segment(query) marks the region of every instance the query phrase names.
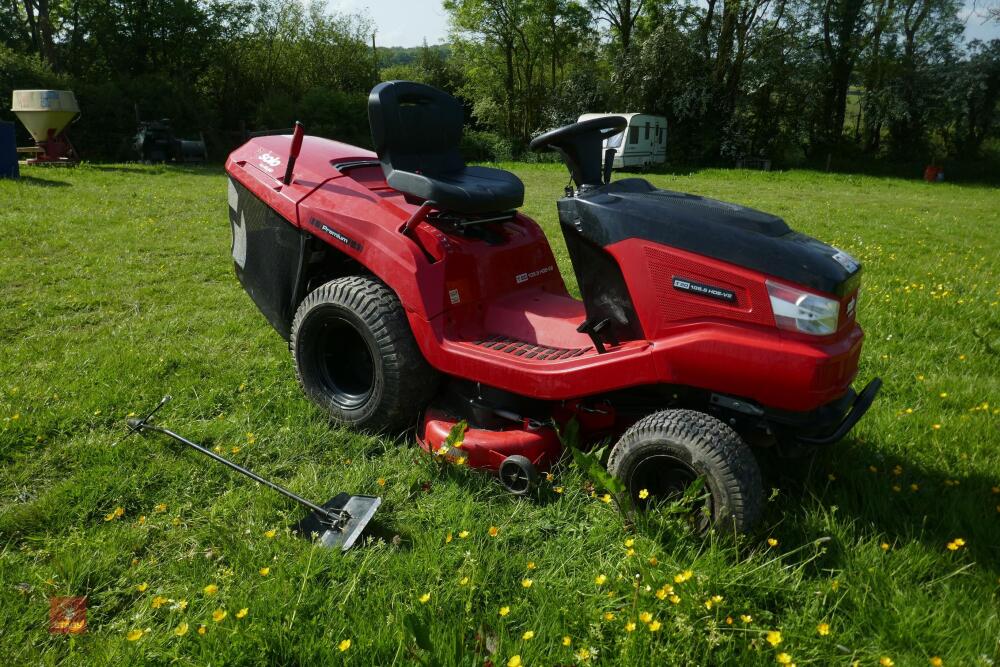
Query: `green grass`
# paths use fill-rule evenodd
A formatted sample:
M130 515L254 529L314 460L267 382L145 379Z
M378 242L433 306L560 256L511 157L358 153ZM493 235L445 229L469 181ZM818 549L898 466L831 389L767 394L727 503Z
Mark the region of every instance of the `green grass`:
M887 655L898 665L924 665L936 654L952 665L989 664L998 657L1000 574L1000 439L1000 198L996 189L802 172L772 173L713 171L650 178L656 185L736 201L783 215L793 227L846 249L866 264L860 319L868 334L858 381L881 375L884 392L852 435L808 464L765 464L766 484L773 488L759 532L740 540L697 540L678 531L630 531L613 507L589 497L580 473L566 466L554 478L566 491L519 501L488 478L465 470L439 469L414 446L335 429L299 394L287 348L236 283L231 267L224 176L218 171L125 166L85 166L65 171L27 169L21 182L0 181L0 341L0 654L13 664L255 663L440 664L504 665L516 654L527 664L574 664L574 651L593 648L598 664L772 665L783 650L799 665L874 664ZM158 438L120 440L126 414L150 408L167 392L175 397L161 421L194 439L222 448L235 459L319 501L340 490L385 495L378 519L391 539L343 555L316 548L287 530L302 513L287 501ZM567 177L558 165L512 165L528 186L526 210L546 227L568 283L574 283L553 207ZM56 595L88 596L88 632L74 637L48 633L49 597ZM688 568L694 577L674 586L681 602L659 601L653 592ZM647 610L663 625L658 632L623 627ZM431 649L419 648L406 625L428 629ZM774 628L784 637L776 649L765 638ZM945 544L961 536L966 546L951 552ZM149 629L138 641L127 641L129 631ZM715 594L724 598L710 610L703 603ZM229 612L221 623L211 620L216 608ZM186 636L173 635L181 621L190 624ZM154 609L156 595L174 601Z

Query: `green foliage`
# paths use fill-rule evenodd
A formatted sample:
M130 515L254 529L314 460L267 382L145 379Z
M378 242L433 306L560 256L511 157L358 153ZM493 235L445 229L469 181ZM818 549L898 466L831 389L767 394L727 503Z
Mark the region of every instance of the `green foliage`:
M566 490L549 501L515 500L484 476L440 475L412 446L336 429L300 395L285 347L232 277L222 177L217 171L108 166L57 172L28 169L22 182L0 182L0 219L11 249L0 263L0 330L6 343L0 365L0 530L7 547L0 556L0 651L14 663L144 664L169 658L183 664L254 662L322 664L345 659L372 665L426 658L453 665L456 644L477 664L503 664L516 653L528 664L571 663L573 651L592 648L609 664L776 664L763 632L780 628L785 650L800 663L875 662L884 654L904 666L940 653L947 664L972 664L995 649L997 564L992 551L1000 541L996 415L996 294L998 213L994 189L851 176L711 171L679 176L651 175L656 186L706 194L777 212L796 228L839 245L865 261L865 288L859 314L868 334L859 377L883 376L887 388L851 438L824 453L769 502L762 531L734 546L667 533L628 533L614 508L588 497L583 471L560 468L553 483ZM264 531L295 522L299 508L153 438L132 438L114 447L127 413L152 405L168 390L176 398L159 420L201 441L241 448L235 459L317 500L337 490L384 495L378 522L403 542L370 545L344 556L317 549L282 530L271 540ZM576 287L551 202L566 180L556 165L511 165L529 186L525 210L545 227L571 291ZM73 641L47 633L48 595L88 595L89 632ZM665 624L660 634L623 627L648 610ZM155 595L190 602L185 611L151 607ZM667 583L682 597L677 606L653 594ZM129 629L152 629L136 643L125 640ZM720 609L703 607L713 594L724 596ZM968 543L960 552L945 549L958 536ZM181 620L191 623L187 636L172 635ZM689 568L694 577L680 585L672 577ZM230 611L220 624L210 619L216 607ZM817 636L819 622L831 623L832 636ZM119 505L126 511L119 520L103 520ZM221 587L211 599L201 591L210 582ZM625 538L633 538L636 556L626 556Z
M924 665L936 654L948 665L981 665L997 651L1000 523L998 411L999 212L995 189L890 178L795 172L708 171L647 177L658 187L713 196L781 214L792 227L842 247L866 265L858 316L867 333L858 382L883 377L884 391L850 437L806 463L783 466L761 453L772 493L759 531L742 540L694 539L683 530L627 528L615 507L589 496L589 478L572 465L559 466L539 498L512 498L494 480L457 466L447 475L408 438L391 440L336 428L301 395L287 349L233 277L224 177L219 170L88 164L75 170L24 169L22 181L1 181L0 334L0 652L10 665L409 664L421 660L443 664L503 665L516 654L528 665L577 664L574 651L595 649L600 665L772 665L783 650L799 665L875 665L887 655L899 666ZM318 548L289 531L303 514L296 505L157 437L121 439L127 413L149 409L168 391L175 398L157 420L316 501L340 491L383 496L375 522L386 538L343 555ZM541 222L571 292L578 292L553 205L567 179L562 165L507 164L527 185L525 212ZM88 633L72 638L47 632L50 595L87 595ZM663 626L654 633L638 617L646 610ZM774 649L765 640L767 630L780 630L784 641ZM655 593L672 585L678 604ZM960 536L967 545L951 552L946 545ZM229 614L217 624L211 614L221 607ZM190 623L187 635L173 635L180 622ZM153 609L156 595L175 601ZM128 631L151 629L132 643Z

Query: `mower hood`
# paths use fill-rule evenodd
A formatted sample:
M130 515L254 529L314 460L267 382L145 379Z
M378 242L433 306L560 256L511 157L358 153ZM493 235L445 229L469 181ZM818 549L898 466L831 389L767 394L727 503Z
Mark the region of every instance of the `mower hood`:
M642 178L625 179L560 200L558 204L565 234L575 234L602 248L627 239L639 239L680 249L764 273L800 286L843 297L855 290L860 281L861 265L848 254L806 235L793 231L780 217L738 205L693 195L657 189Z

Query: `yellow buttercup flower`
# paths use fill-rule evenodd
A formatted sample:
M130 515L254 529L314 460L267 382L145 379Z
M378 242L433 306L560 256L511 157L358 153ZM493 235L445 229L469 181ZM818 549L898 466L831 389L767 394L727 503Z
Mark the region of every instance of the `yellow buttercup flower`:
M776 547L779 543L779 542L776 538L770 537L767 540L767 544L772 547Z
M553 487L553 491L558 494L562 494L564 490L565 489L561 486L555 486L557 487Z
M222 608L214 610L212 614L213 621L217 622L221 622L227 616L227 612Z
M943 667L943 660L938 656L934 656L929 659L930 666L935 667Z
M203 624L201 624L198 629L197 631L199 635L205 635L207 631L207 627Z
M523 632L522 639L525 640L529 640L533 639L535 635L534 631L530 630Z
M533 561L528 561L525 567L529 570L533 570L537 568L536 563Z
M449 543L453 540L453 536L451 532L449 532L446 536L445 542L448 543Z
M179 637L185 635L189 629L189 625L185 622L181 622L174 630L174 634Z
M499 614L502 618L503 617L507 616L510 612L510 610L509 606L502 606L499 610Z
M571 645L572 641L570 636L564 636L562 639L562 645L567 647Z
M275 537L277 533L276 529L271 529L267 531L266 530L264 534L266 538L271 539L275 538Z
M387 481L383 478L378 478L377 483L380 487L384 487ZM346 640L344 641L348 641L350 640Z
M601 496L600 495L600 500L604 503L610 503L612 499L611 495L607 493L606 493Z
M144 629L133 629L127 633L126 637L128 641L136 641L142 638L144 634Z
M144 582L142 583L137 585L136 588L137 591L142 592L146 591L148 587L148 583Z
M462 578L459 582L459 586L464 586L468 584L469 582L469 576L468 578L467 576Z
M661 628L661 624L659 620L655 620L648 624L648 629L652 632L657 632Z
M488 533L490 537L496 537L499 533L499 528L495 526L490 526Z
M751 615L747 614L742 614L740 615L740 619L743 623L747 624L750 624L753 620Z
M625 624L625 628L626 632L632 632L635 630L636 626L635 622L631 621L630 621Z
M470 535L469 531L465 530L463 530L459 532L458 537L461 539L465 539Z
M781 652L776 657L776 661L780 664L787 665L792 662L792 657L787 653Z
M419 601L421 604L425 604L429 601L431 596L429 592L428 592L426 593L425 593L419 597Z
M675 594L670 596L670 600L672 604L678 604L681 602L681 598L677 595Z
M247 616L248 612L248 608L241 608L235 615L236 619L241 619Z
M781 643L783 639L780 631L775 630L767 631L766 637L766 641L773 646L777 646Z
M203 591L206 596L214 596L218 591L218 586L214 584L210 584L204 587Z
M260 576L267 577L270 573L270 568L268 567L263 567L259 569L259 572Z
M530 578L524 578L521 583L522 587L528 589L526 588L530 588L533 584L533 580Z
M827 623L823 622L817 626L817 633L821 636L826 636L830 634L830 627Z
M624 545L626 548L630 548L634 546L634 540L633 538L629 538L625 540Z
M658 565L658 560L655 556L648 558L648 562L651 566L655 566L654 567Z
M610 621L614 620L615 616L614 612L606 611L603 616L604 620L609 621Z
M640 490L638 495L640 499L647 499L649 496L649 491L645 488Z
M595 584L599 586L601 586L605 584L607 580L607 577L603 574L599 574L595 579Z
M507 667L522 667L523 663L521 659L520 655L514 655L509 659L507 663Z
M351 647L352 643L351 639L345 639L339 642L338 647L339 651L344 652L348 650Z
M155 596L152 601L151 605L153 609L157 609L161 607L168 602L167 598L160 596Z
M674 576L675 583L682 583L688 581L693 575L693 570L686 570Z
M887 551L890 549L890 545L886 542L881 542L880 547L883 551Z
M639 619L642 623L647 624L652 620L652 615L649 611L644 611L639 614Z
M879 661L879 664L883 667L894 667L895 663L889 656L882 656Z

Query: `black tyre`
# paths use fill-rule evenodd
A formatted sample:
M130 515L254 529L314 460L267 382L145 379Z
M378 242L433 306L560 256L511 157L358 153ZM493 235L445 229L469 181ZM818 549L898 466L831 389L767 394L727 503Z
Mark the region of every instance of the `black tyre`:
M352 276L333 280L312 291L298 307L293 321L290 345L295 363L297 379L308 398L328 412L333 421L368 430L398 432L412 426L434 393L438 379L438 373L428 365L417 346L399 300L391 290L378 280L367 277Z
M528 458L521 455L511 455L503 460L498 471L500 480L504 487L511 493L515 495L526 495L537 482L537 472L535 467Z
M703 479L707 497L691 516L696 531L704 533L713 525L742 532L748 531L759 517L763 503L763 491L760 470L752 452L735 431L714 417L693 410L666 410L649 415L632 426L612 449L608 465L609 471L624 482L635 507L643 509L656 503L679 498L694 480Z

